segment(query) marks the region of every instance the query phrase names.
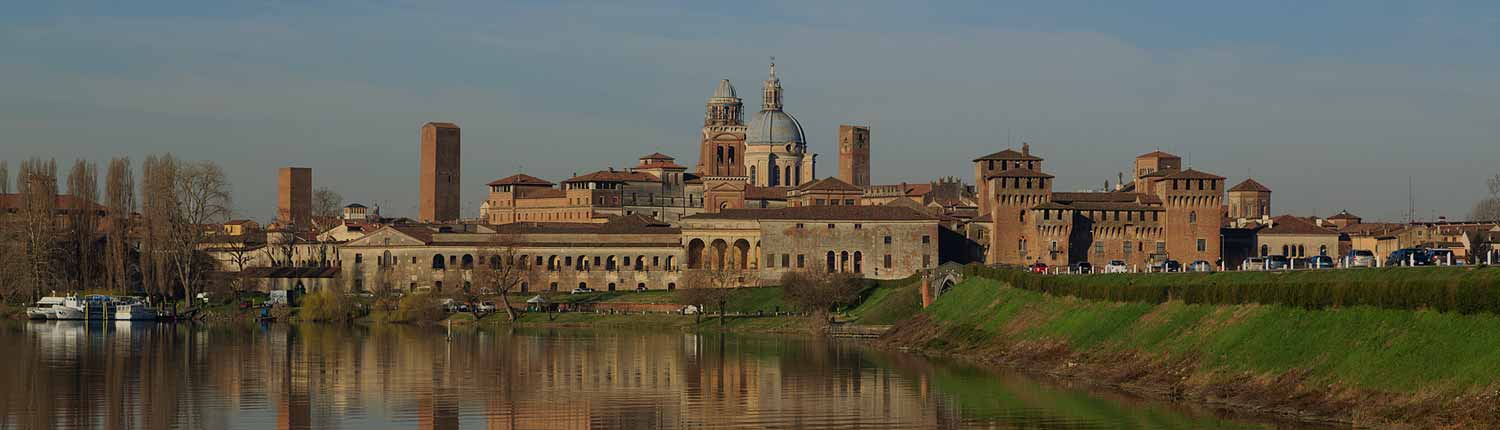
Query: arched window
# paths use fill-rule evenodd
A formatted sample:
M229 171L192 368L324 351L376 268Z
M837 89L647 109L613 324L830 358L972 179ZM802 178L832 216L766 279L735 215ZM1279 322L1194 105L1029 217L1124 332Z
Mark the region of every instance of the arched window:
M612 283L608 283L607 287L607 291L615 291L616 289L616 283L610 282Z
M1268 256L1269 250L1269 249L1268 245L1267 245L1262 244L1260 249L1260 253L1261 257Z
M637 287L637 290L643 290L647 289L646 284L644 283L638 283Z
M716 151L717 152L716 157L716 161L723 164L725 156L724 151L725 147L719 146Z
M1191 223L1195 223L1197 222L1197 218L1196 211L1193 211L1189 213L1189 222Z
M1291 255L1291 250L1289 246L1287 245L1283 245L1281 255L1290 257Z
M393 266L396 264L396 260L393 257L390 251L384 251L380 264L382 266L390 265Z
M849 271L849 252L845 251L840 252L839 267L839 272L845 272Z
M1298 245L1297 248L1297 253L1299 257L1305 257L1305 246L1303 245Z
M461 262L461 269L472 269L474 262L474 256L467 254L462 257Z
M853 270L856 273L862 273L862 252L856 251L853 255L854 259Z
M835 262L836 254L832 251L828 251L826 255L826 271L829 273L833 273L836 267Z
M1024 223L1025 222L1026 210L1023 210L1018 213L1018 221L1022 223Z
M526 282L522 282L519 287L521 293L527 293L529 290L529 284Z
M1320 245L1319 248L1319 255L1322 256L1326 256L1327 254L1327 246L1325 245Z
M438 254L433 256L432 263L432 269L445 269L445 260L443 255Z
M756 183L756 178L757 166L750 166L749 175L751 185L752 184Z
M674 290L675 290L676 286L675 282L671 282L667 284L667 288L669 291Z

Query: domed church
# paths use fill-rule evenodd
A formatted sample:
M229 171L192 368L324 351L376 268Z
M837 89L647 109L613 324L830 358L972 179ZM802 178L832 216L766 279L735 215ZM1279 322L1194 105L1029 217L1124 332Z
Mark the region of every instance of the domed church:
M742 103L728 80L721 81L707 107L698 171L701 176L746 176L750 185L762 187L790 187L809 183L817 179L815 171L815 155L808 152L803 128L799 121L783 109L783 90L772 61L770 68L770 76L764 81L762 93L762 109L751 117L748 126L744 125L741 116Z

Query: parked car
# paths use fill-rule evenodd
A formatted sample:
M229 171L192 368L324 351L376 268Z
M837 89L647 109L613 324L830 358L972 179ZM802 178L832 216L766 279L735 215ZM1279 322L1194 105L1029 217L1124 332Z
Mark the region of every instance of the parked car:
M1281 255L1274 255L1266 257L1265 270L1288 270L1290 263L1288 257Z
M1261 257L1251 257L1245 259L1240 266L1240 270L1245 271L1261 271L1266 270L1266 259Z
M648 288L643 285L638 285L633 291L640 292L648 291Z
M1123 260L1112 260L1107 263L1105 269L1105 273L1125 273L1129 271L1129 268Z
M1332 257L1319 255L1307 258L1307 268L1312 269L1329 269L1335 267Z
M1456 258L1452 250L1450 249L1428 249L1429 260L1432 265L1448 265L1460 263L1460 259Z
M1392 252L1389 256L1386 262L1386 266L1427 266L1432 265L1431 256L1427 250L1416 248L1404 248Z
M1029 266L1029 270L1034 273L1046 274L1048 270L1048 266L1044 263L1038 262Z
M1204 260L1195 261L1188 266L1188 271L1195 272L1210 272L1214 271L1214 265Z
M1071 272L1081 274L1089 274L1093 273L1093 269L1092 264L1086 261L1074 263L1070 269Z
M1348 254L1343 257L1343 266L1347 268L1354 267L1376 267L1376 255L1372 251L1366 250L1351 250Z
M1294 270L1301 269L1305 269L1310 267L1310 263L1309 263L1307 258L1301 257L1294 257L1289 259L1289 268Z
M570 291L570 294L577 294L592 293L596 291L592 289L587 287L579 287Z
M485 312L494 312L498 309L494 302L481 302L477 307L478 311Z
M1175 260L1169 260L1161 261L1161 271L1171 273L1179 272L1183 272L1183 267L1181 263Z

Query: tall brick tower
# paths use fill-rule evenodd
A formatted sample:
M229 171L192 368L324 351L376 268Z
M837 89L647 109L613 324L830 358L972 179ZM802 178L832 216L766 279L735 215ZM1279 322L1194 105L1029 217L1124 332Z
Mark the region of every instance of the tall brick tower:
M1165 256L1152 255L1153 259L1170 258L1186 264L1200 260L1213 264L1219 260L1221 247L1220 230L1224 220L1224 177L1191 169L1169 173L1154 182L1154 193L1160 197L1165 208L1164 224L1166 231Z
M460 183L460 129L456 124L441 122L429 122L422 127L421 132L420 203L419 220L423 222L449 222L458 220L460 215L461 188Z
M1039 223L1032 214L1037 207L1051 201L1053 176L1039 171L1042 159L1030 154L1028 144L1021 153L1008 150L976 160L976 169L982 173L986 186L982 199L986 200L993 226L987 258L989 263L1026 265L1039 260L1044 261L1053 257L1050 253L1038 252L1042 240L1051 241L1052 237L1042 238L1034 237L1034 232L1051 230L1032 228ZM997 161L996 168L991 169L989 165L992 160ZM1047 227L1064 227L1061 225L1050 225ZM1063 248L1063 259L1067 255Z
M839 130L839 171L838 178L846 182L862 188L870 186L870 130L868 126L840 125Z
M312 174L311 168L289 167L278 169L278 200L277 221L282 224L288 224L300 228L307 228L311 226Z

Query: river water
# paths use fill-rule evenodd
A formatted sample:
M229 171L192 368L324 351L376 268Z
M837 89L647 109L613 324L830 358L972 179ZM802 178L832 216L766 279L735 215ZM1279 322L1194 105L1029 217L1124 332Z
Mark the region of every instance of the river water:
M887 429L906 428L1087 429L1289 428L1222 418L1207 410L1045 382L1013 373L982 369L870 348L857 342L797 337L547 329L488 331L456 330L450 339L442 328L257 325L203 326L116 322L15 322L0 326L0 428L375 429L626 429L649 428L751 429L772 428Z

